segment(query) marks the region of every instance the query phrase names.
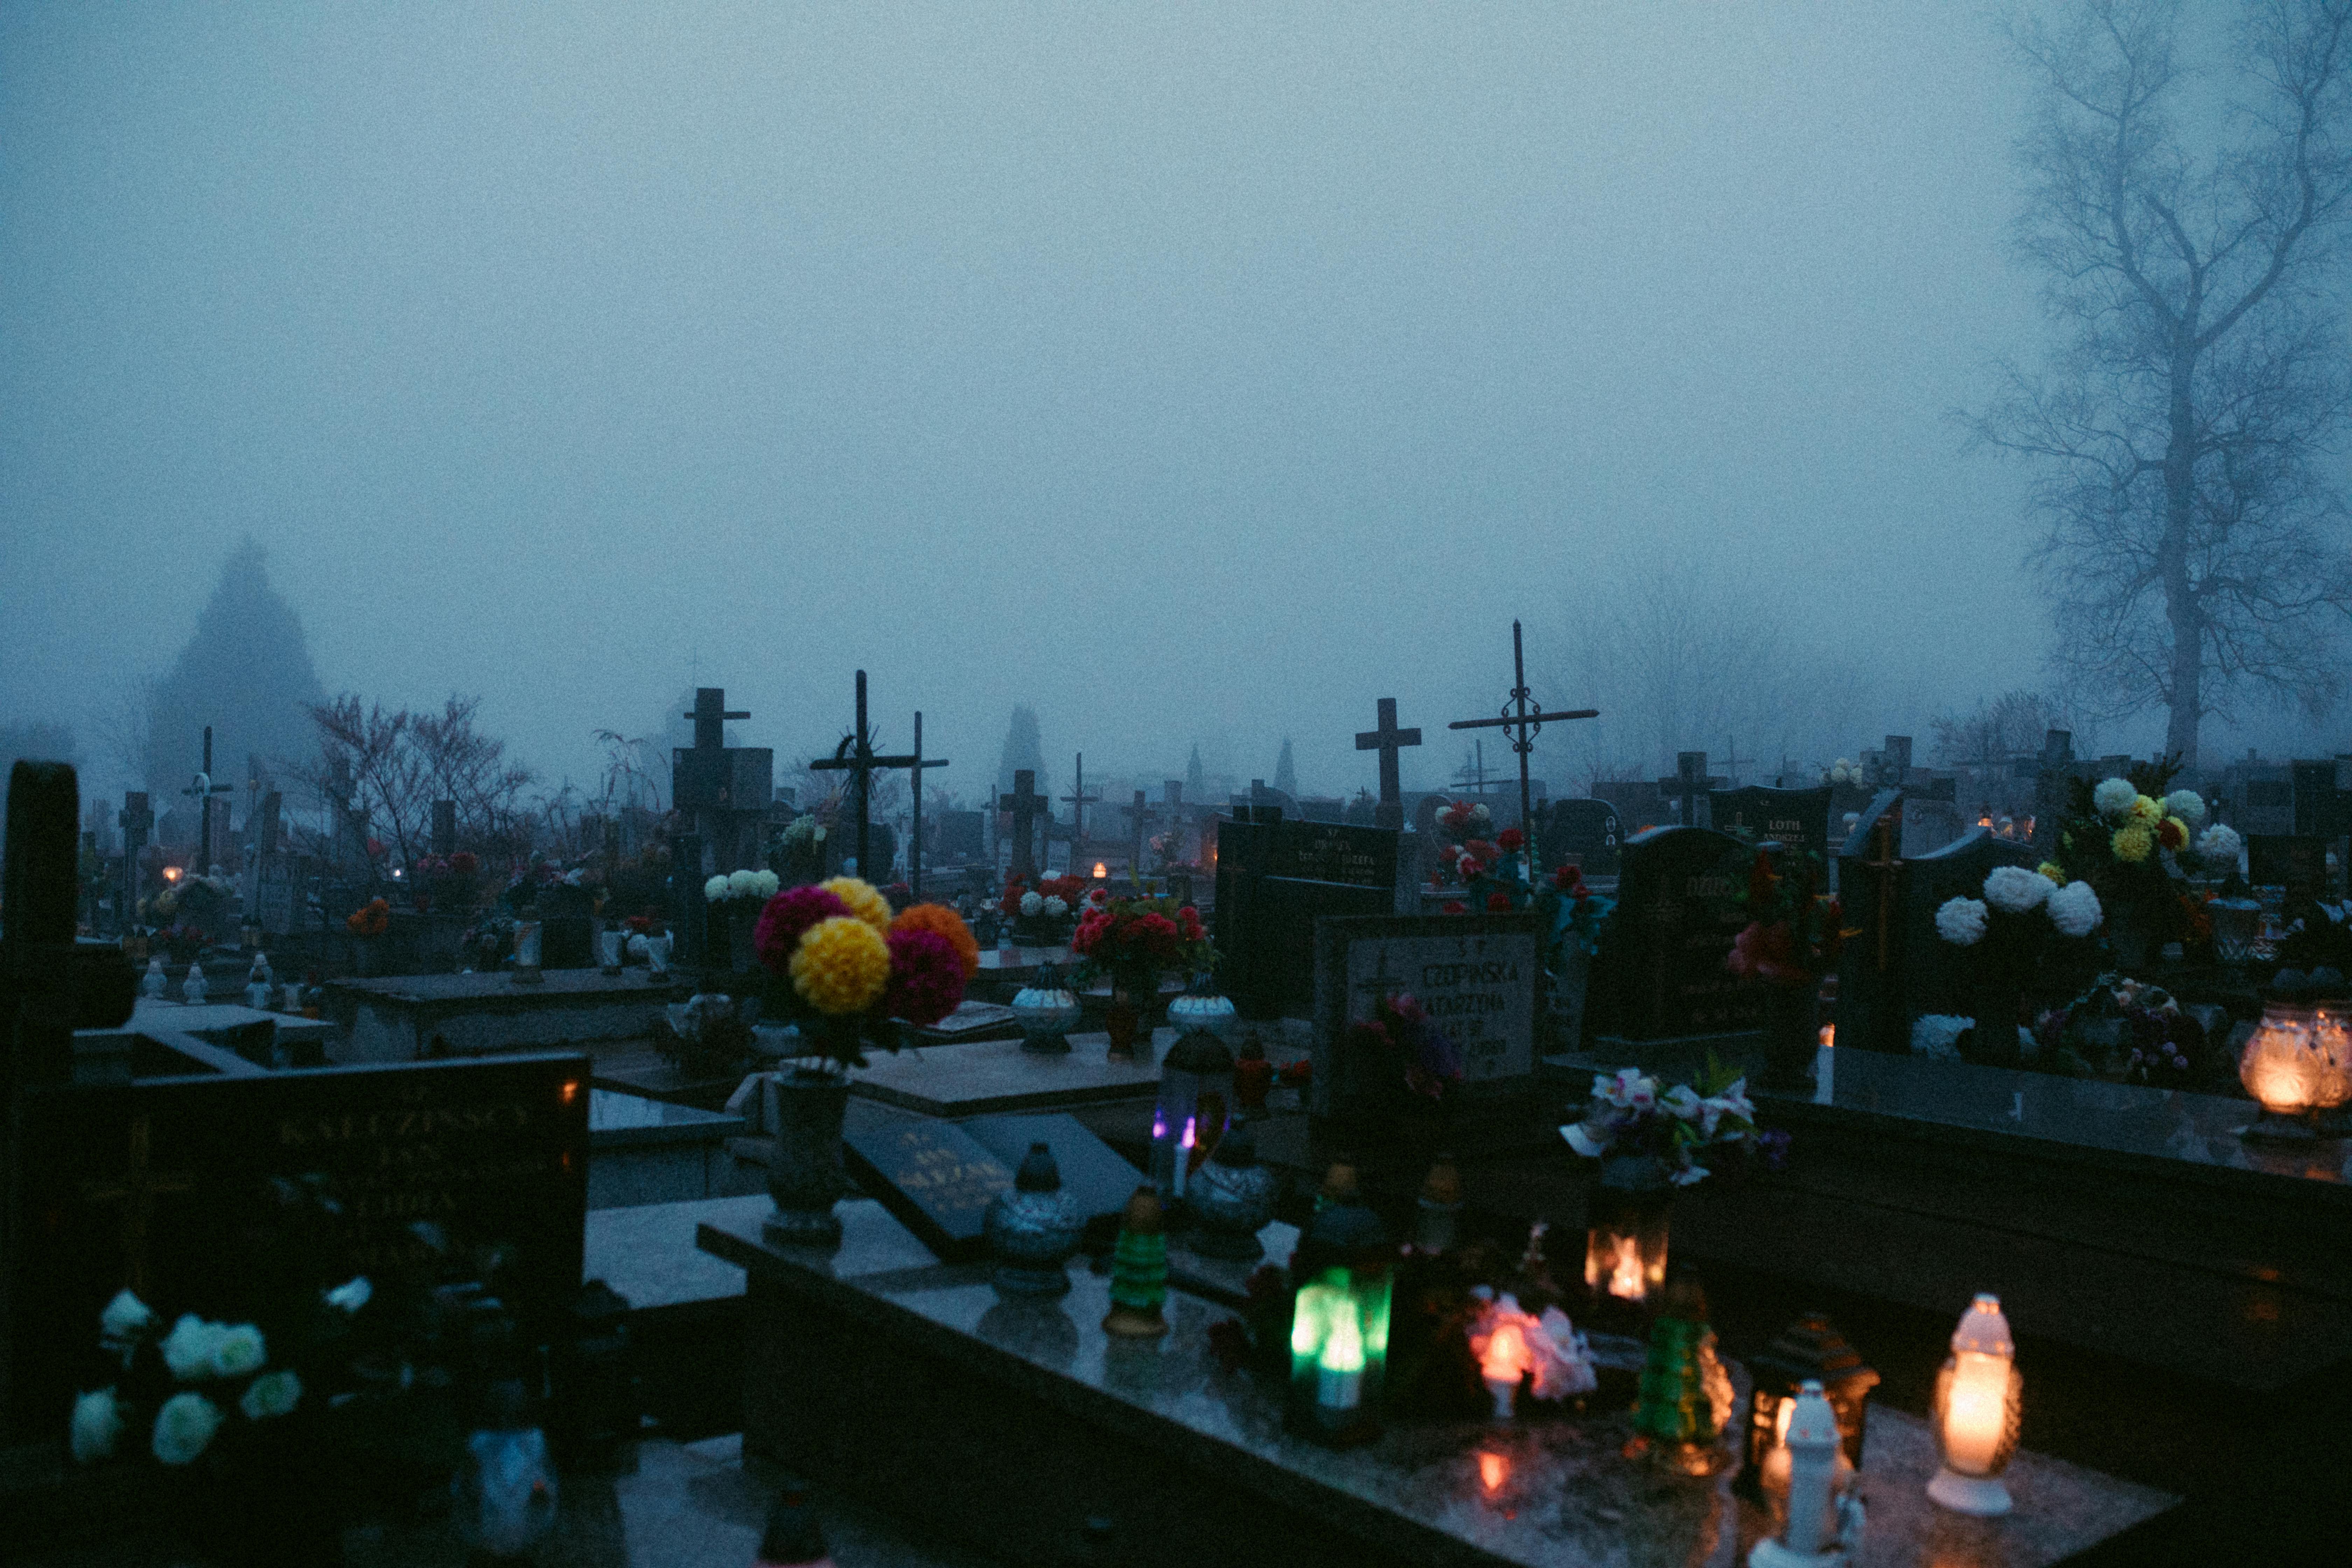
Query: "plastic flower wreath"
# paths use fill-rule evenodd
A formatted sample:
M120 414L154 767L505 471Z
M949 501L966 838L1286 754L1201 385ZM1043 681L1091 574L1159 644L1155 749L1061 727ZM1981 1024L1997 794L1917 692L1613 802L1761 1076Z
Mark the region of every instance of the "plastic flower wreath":
M1670 1182L1677 1185L1691 1185L1709 1174L1697 1154L1711 1148L1732 1146L1753 1148L1757 1136L1753 1105L1745 1092L1745 1076L1710 1055L1705 1069L1694 1084L1678 1084L1662 1091L1657 1079L1632 1068L1594 1077L1591 1099L1580 1119L1560 1128L1561 1135L1577 1154L1591 1159L1615 1152L1654 1155L1667 1164Z
M884 895L859 879L843 877L819 886L793 888L774 893L762 910L754 934L755 952L769 978L762 1008L767 1017L792 1021L799 1027L802 1070L836 1074L864 1064L866 1045L899 1049L898 1023L933 1025L960 1005L977 962L977 943L958 914L942 905L916 906L894 924Z

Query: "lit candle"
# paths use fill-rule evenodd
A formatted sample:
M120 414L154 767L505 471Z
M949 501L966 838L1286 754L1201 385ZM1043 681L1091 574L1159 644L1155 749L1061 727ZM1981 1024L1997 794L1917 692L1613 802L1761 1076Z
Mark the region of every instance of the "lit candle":
M1323 1339L1318 1360L1318 1404L1322 1409L1337 1413L1355 1410L1360 1400L1361 1379L1365 1363L1364 1347L1355 1302L1343 1296L1333 1303L1329 1330Z
M1481 1483L1486 1492L1490 1495L1499 1491L1507 1480L1510 1470L1510 1462L1507 1456L1482 1451L1477 1457Z
M2013 1503L2000 1476L2014 1450L2011 1414L2018 1395L2013 1339L1997 1297L1979 1293L1957 1327L1951 1342L1952 1355L1938 1377L1933 1415L1943 1464L1927 1487L1928 1497L1942 1506L1969 1514L1990 1517L2008 1513Z
M1515 1399L1526 1366L1527 1352L1519 1324L1507 1321L1497 1326L1490 1335L1482 1363L1483 1379L1492 1397L1496 1420L1510 1420L1514 1415Z
M1990 1468L2001 1440L2010 1370L2006 1360L1979 1352L1964 1352L1958 1354L1944 1422L1947 1464L1963 1475L1981 1475Z
M1191 1163L1189 1156L1196 1142L1197 1131L1197 1118L1187 1117L1179 1142L1171 1176L1172 1190L1176 1195L1181 1196L1185 1190Z
M1791 1552L1806 1557L1822 1551L1829 1536L1831 1499L1839 1457L1839 1431L1820 1382L1808 1379L1802 1384L1796 1398L1784 1404L1783 1410L1794 1413L1784 1432L1779 1450L1786 1454L1790 1476L1786 1544Z
M1621 1237L1616 1239L1616 1254L1608 1286L1611 1294L1620 1299L1634 1301L1644 1300L1646 1284L1636 1241L1631 1237Z

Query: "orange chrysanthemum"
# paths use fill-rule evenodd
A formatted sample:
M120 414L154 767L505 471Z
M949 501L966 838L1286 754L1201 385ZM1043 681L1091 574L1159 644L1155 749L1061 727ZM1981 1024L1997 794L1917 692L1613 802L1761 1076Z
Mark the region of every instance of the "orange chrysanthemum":
M908 906L890 921L891 931L926 931L938 934L949 942L954 952L968 981L977 975L979 968L979 943L966 923L952 908L934 901Z

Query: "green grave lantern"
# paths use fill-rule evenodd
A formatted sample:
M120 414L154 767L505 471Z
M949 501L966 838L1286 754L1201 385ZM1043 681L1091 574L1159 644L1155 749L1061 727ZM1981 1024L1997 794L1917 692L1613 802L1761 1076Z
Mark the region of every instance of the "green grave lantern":
M1293 1429L1335 1447L1370 1441L1380 1433L1378 1412L1384 1378L1395 1253L1379 1216L1357 1200L1351 1180L1316 1217L1293 1258L1292 1272L1297 1285L1291 1321L1288 1413Z

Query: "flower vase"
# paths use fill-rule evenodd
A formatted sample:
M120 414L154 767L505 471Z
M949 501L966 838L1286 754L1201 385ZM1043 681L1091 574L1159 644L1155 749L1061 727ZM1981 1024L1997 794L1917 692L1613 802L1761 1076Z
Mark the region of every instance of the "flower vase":
M1761 1086L1780 1090L1803 1090L1811 1089L1818 1036L1818 1004L1814 980L1809 976L1798 985L1768 985L1763 1016L1765 1059Z
M2012 979L2000 975L1979 976L1971 997L1971 1047L1966 1058L1978 1065L2014 1068L2021 1064L2021 1053L2018 1026L2022 1007L2022 988Z
M730 968L737 974L751 973L759 968L755 940L757 924L762 905L757 899L730 899L727 903L727 926Z
M1114 973L1111 996L1106 1014L1106 1028L1109 1037L1108 1058L1121 1061L1141 1061L1149 1052L1150 1026L1145 1016L1146 998L1157 1000L1157 976L1150 971Z
M845 1079L828 1073L796 1068L765 1076L761 1087L763 1120L773 1140L768 1184L777 1212L766 1219L762 1233L771 1243L797 1246L832 1247L840 1241L843 1228L833 1206L849 1189L843 1169L842 1133L849 1089Z

